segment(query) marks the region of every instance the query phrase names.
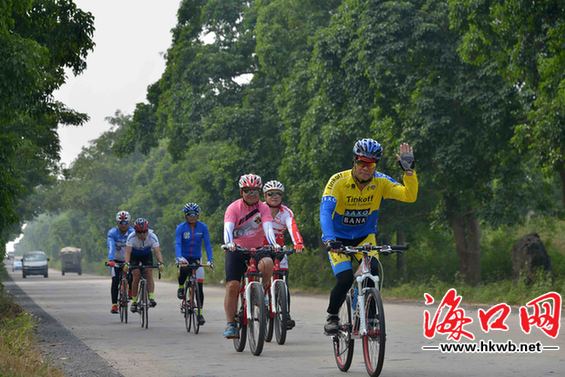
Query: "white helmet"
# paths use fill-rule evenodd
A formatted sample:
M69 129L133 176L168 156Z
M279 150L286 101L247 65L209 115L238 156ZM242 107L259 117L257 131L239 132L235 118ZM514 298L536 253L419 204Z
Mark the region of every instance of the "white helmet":
M267 182L266 182L263 187L263 192L266 193L269 191L277 190L278 191L284 192L285 190L284 185L280 182L276 180L272 180Z
M255 188L260 189L262 186L262 182L261 177L255 174L249 173L251 174L246 174L241 176L239 180L239 187L240 189L247 188Z
M128 211L119 211L116 215L116 222L119 223L128 223L131 221L131 217Z

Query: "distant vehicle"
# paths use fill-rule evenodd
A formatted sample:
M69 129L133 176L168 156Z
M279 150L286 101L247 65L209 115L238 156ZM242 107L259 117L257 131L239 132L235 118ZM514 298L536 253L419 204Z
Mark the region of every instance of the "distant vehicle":
M79 274L77 275L82 275L81 262L81 249L74 247L65 247L60 250L61 268L61 272L64 277L66 272L75 272Z
M9 260L13 260L15 255L15 252L13 251L8 251L6 255L7 255L7 259Z
M29 275L43 275L46 279L48 276L48 263L49 259L43 251L31 251L23 254L22 263L22 277L25 278Z
M23 270L22 269L22 261L21 257L14 257L12 264L12 272L19 271Z

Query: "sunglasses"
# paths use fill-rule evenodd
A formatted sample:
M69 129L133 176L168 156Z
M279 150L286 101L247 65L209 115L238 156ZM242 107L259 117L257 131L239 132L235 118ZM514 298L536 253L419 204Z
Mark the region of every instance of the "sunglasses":
M367 162L359 160L355 160L355 165L356 165L362 168L374 169L376 166L376 162Z
M259 189L257 188L252 188L244 187L246 188L242 188L242 191L247 194L250 193L258 193L259 191Z
M193 217L198 216L198 213L194 212L188 212L184 215L186 216Z
M282 197L283 193L278 191L272 191L274 192L269 192L268 191L267 196L271 197L276 196Z
M141 232L137 231L134 233L139 234L145 234L149 232L147 231L143 231Z
M121 221L117 224L122 225L129 225L129 221Z

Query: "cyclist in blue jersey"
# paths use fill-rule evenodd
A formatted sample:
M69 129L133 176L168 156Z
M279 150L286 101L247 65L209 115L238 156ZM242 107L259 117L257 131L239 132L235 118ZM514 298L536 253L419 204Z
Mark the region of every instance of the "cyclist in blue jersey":
M154 252L161 272L163 265L163 260L157 235L149 227L149 222L143 218L137 218L134 224L134 228L135 232L130 234L126 242L126 248L125 263L123 269L125 273L129 270L130 263L135 266L140 265L153 265L153 257L152 252ZM154 308L157 304L155 300L153 270L147 268L144 272L144 276L147 281L147 289L149 298L150 306ZM140 269L135 269L132 274L133 275L132 284L132 303L130 309L133 312L137 312L138 288L140 273Z
M360 256L352 257L334 252L345 246L355 246L369 243L375 245L380 204L383 199L393 199L404 202L416 202L418 187L418 182L414 166L414 158L412 147L406 143L402 143L397 157L400 167L404 170L403 185L386 175L375 170L382 155L382 146L374 139L361 139L356 142L353 149L353 168L336 174L329 179L323 194L320 209L320 219L322 231L322 240L328 250L328 255L336 281L330 295L327 321L324 327L324 332L329 335L335 334L338 330L339 319L338 312L354 279L352 267L352 259L361 260ZM374 274L378 274L376 262L371 268Z
M186 266L191 263L200 262L202 255L202 246L203 242L206 250L208 263L213 269L213 253L208 228L206 224L198 220L201 210L198 204L190 202L185 204L183 210L186 220L177 226L175 234L175 245L176 261L179 266L179 274L178 279L179 287L177 293L177 297L182 300L184 297L184 285L187 278L191 271ZM204 270L201 266L197 271L197 280L198 288L201 299L201 304L203 307L204 301L203 285L204 281ZM202 312L198 312L197 317L199 325L203 325L205 322Z
M116 215L117 226L110 229L107 234L108 261L107 265L111 268L112 281L111 286L111 301L112 299L111 313L115 314L118 313L118 304L117 306L119 284L121 277L121 268L116 267L116 263L123 263L125 260L125 251L126 241L129 235L135 231L130 225L131 215L126 211L119 211Z

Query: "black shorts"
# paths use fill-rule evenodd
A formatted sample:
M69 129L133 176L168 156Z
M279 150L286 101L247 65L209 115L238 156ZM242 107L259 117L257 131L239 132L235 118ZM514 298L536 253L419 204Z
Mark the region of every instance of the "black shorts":
M130 261L130 265L135 266L142 264L143 265L153 265L153 256L152 254L142 255L137 255L133 253L131 255Z
M244 274L247 268L246 263L244 256L240 253L236 252L225 252L225 266L226 282L233 281L233 280L240 281Z
M233 281L233 280L240 281L244 275L247 269L247 264L246 262L249 257L235 251L236 252L225 252L225 266L226 282ZM256 256L257 266L259 263L259 261L265 256Z

